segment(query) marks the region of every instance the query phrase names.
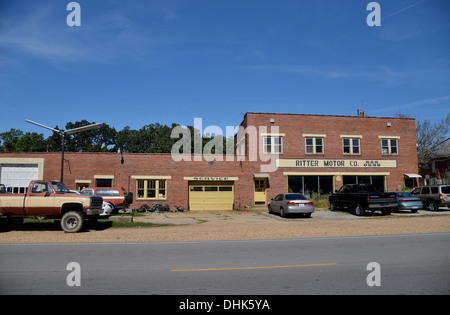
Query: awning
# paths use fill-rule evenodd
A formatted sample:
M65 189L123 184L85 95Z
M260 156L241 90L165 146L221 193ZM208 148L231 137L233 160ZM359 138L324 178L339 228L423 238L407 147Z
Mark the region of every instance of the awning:
M422 178L422 176L417 174L402 174L405 176L409 178Z
M256 178L269 178L270 176L269 174L265 173L257 173L253 174L253 177Z

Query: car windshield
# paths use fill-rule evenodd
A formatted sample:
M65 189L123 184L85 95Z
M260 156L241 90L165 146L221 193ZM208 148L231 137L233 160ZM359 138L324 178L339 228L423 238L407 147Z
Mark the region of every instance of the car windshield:
M299 194L286 194L285 197L286 200L306 200L306 199L303 195Z
M442 193L449 194L450 192L450 186L442 186L441 189Z
M401 192L397 194L399 198L400 197L405 198L410 197L414 197L411 193L405 192Z
M61 192L66 193L70 192L63 183L59 182L52 182L52 184L54 188L56 191L57 192Z

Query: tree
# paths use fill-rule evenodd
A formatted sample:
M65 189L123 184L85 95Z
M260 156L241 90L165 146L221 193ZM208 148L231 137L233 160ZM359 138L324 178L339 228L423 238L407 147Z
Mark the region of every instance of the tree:
M43 134L41 133L39 134L35 132L29 133L31 132L27 132L19 139L16 146L19 151L24 152L45 152L47 147L47 144Z
M104 123L100 127L93 129L76 133L66 137L65 147L68 152L101 152L116 151L117 133L115 129ZM95 122L89 122L86 120L82 120L74 123L70 122L66 124L66 130L77 128L88 125L95 124Z
M5 131L7 132L0 133L0 138L2 139L3 145L2 144L3 151L8 152L14 152L19 151L19 150L18 146L17 146L20 139L23 135L23 133L21 130L12 128L10 131Z
M433 156L436 154L439 149L442 142L447 139L450 129L450 114L448 114L447 117L442 119L439 123L433 124L428 120L424 120L423 122L418 121L416 125L416 131L417 145L419 165L419 169L426 167L431 161Z

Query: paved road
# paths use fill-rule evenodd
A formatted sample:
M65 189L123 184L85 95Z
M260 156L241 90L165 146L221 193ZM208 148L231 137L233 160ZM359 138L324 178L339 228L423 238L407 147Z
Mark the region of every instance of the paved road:
M279 294L450 294L450 233L429 234L300 239L156 243L74 244L0 244L0 294L189 294L198 295L211 294L240 295ZM79 263L80 277L76 276L77 267L66 269L70 262ZM380 279L380 286L368 286L367 277L375 283ZM366 270L370 262L378 263L379 268ZM73 285L80 279L80 286L68 286L67 278Z

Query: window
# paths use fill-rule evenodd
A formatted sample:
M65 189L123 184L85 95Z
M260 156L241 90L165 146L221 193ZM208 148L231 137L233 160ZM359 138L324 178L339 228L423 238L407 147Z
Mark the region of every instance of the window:
M281 154L282 152L282 137L278 136L265 136L264 138L263 136L264 146L264 153L267 154L273 153L274 154Z
M160 180L144 179L138 179L136 182L137 195L137 199L166 199L166 180L158 179Z
M382 153L384 155L394 155L398 154L398 140L396 139L381 139L381 143Z
M96 187L112 187L112 179L106 178L96 178Z
M101 196L120 196L120 194L119 190L115 189L97 189L96 194L96 195Z
M362 175L357 176L353 176L347 175L349 176L343 176L343 183L345 187L345 185L354 184L361 184L372 185L377 192L384 192L385 190L385 176L360 176Z
M346 154L360 154L360 139L356 138L343 138L343 153Z
M314 176L288 176L288 193L299 193L309 197L313 195L325 195L333 193L333 176Z
M43 182L38 182L34 184L32 188L32 193L42 193L46 192L53 193L53 190L47 183Z
M317 138L307 137L305 138L306 148L306 153L309 154L323 154L324 152L323 147L324 149L324 143L323 138Z

